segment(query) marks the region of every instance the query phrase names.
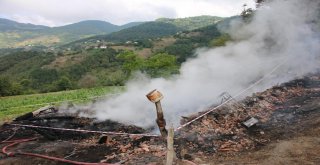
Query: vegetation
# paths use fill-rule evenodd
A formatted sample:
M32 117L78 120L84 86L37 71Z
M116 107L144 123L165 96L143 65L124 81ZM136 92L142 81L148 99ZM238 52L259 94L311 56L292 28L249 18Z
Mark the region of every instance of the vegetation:
M60 104L65 101L82 102L88 101L97 96L103 96L110 93L114 93L122 90L127 80L132 77L133 72L139 71L148 75L153 78L162 77L167 78L175 74L178 74L181 63L194 56L195 49L201 47L210 47L223 46L231 39L229 35L219 32L218 27L227 27L229 23L225 21L216 22L218 18L205 16L197 19L191 18L179 19L175 20L171 19L161 19L154 22L128 24L126 29L107 35L102 35L81 40L56 48L52 51L45 47L41 46L32 46L32 49L0 49L0 121L8 120L24 113L32 111L46 105L53 104ZM71 36L76 33L82 38L82 34L89 35L90 24L94 22L84 22L73 25L68 25L56 30L65 35L64 37L58 36L60 42L64 42L76 39ZM23 27L25 25L15 24L16 28L21 26L24 28L23 32L16 30L8 41L24 41L24 39L15 36L35 37L29 28L42 28L41 30L46 31L47 27ZM102 22L95 22L100 23L99 27L109 26ZM1 37L2 33L10 34L9 33L0 31L0 48L1 46ZM95 29L94 27L92 31L99 32L99 28ZM187 29L195 29L190 31L182 31ZM22 32L29 35L21 35ZM224 19L230 22L231 19ZM198 26L205 26L198 29ZM63 33L68 30L68 34ZM36 93L46 93L44 94L34 94ZM212 20L207 22L203 20ZM53 44L48 42L49 45Z
M123 91L125 87L117 87L113 86L111 87L102 87L86 89L83 89L68 91L49 93L42 94L24 95L19 96L1 97L0 100L0 122L5 122L3 121L9 120L20 115L37 109L44 106L53 104L58 105L64 102L73 101L71 102L76 102L80 103L89 101L103 97L107 97L111 94L115 94Z
M121 53L116 57L121 60L122 60L123 63L122 68L125 72L127 76L131 76L130 75L133 71L142 70L144 67L144 63L143 58L139 57L138 55L131 51L125 51Z
M209 47L224 46L227 41L232 40L227 34L219 33L218 26L228 26L228 23L221 21L212 25L189 31L181 32L174 24L178 24L187 28L189 23L196 21L191 18L171 20L162 19L172 23L167 23L159 21L146 23L122 30L106 36L119 40L118 45L98 37L69 44L60 48L56 51L51 52L39 47L39 50L9 49L0 49L0 78L1 82L0 89L0 96L6 96L22 94L44 93L49 92L106 86L123 86L130 77L134 71L140 71L152 77L168 77L179 72L180 64L188 59L195 56L194 52L196 48L203 47ZM171 35L167 37L161 37L161 36ZM105 26L101 21L101 26ZM86 22L81 23L86 25Z
M119 59L123 60L123 66L122 64L123 69L127 74L128 78L130 76L133 71L137 71L138 70L146 73L152 77L168 77L173 74L177 74L178 72L179 67L175 56L167 54L168 53L160 53L153 55L146 59L144 59L138 56L138 55L131 51L126 51L118 55Z
M108 40L114 42L137 41L145 41L148 39L172 35L180 31L197 29L203 27L214 24L223 19L222 17L208 16L200 16L194 17L173 19L163 18L150 22L134 22L119 26L107 22L94 20L89 20L63 26L50 28L52 27L20 23L5 19L0 19L0 48L7 48L12 47L16 48L21 47L28 46L32 48L36 46L57 46L97 35L101 36L90 38L93 40Z
M243 6L243 10L240 15L241 15L242 19L246 22L250 22L252 19L253 15L255 11L251 8L246 8L247 6L245 3ZM256 8L259 8L264 5L264 3L268 1L269 0L255 0L256 4Z
M4 56L0 58L0 67L1 79L11 88L1 87L6 89L0 90L0 96L22 94L26 94L42 92L49 92L74 89L81 87L85 80L81 78L87 74L97 72L100 70L109 69L119 70L121 67L121 62L115 59L117 52L111 49L105 50L92 50L86 53L85 55L79 54L79 56L84 56L84 60L69 66L67 65L61 68L57 67L49 67L49 64L55 60L57 56L51 53L39 52L19 52ZM124 78L120 77L119 79L113 79L112 82L101 84L94 84L93 86L123 85ZM81 79L82 84L78 84Z
M244 21L248 22L251 21L253 14L254 10L251 8L246 8L247 5L245 3L243 6L243 11L241 13L241 17L242 17Z
M146 60L143 66L146 73L150 75L152 77L169 77L170 75L179 73L178 69L179 69L178 65L177 64L177 59L175 56L167 54L168 53L159 53L152 56Z
M173 19L167 18L160 18L155 21L161 22L168 23L175 25L175 26L184 30L188 30L188 31L197 29L205 27L216 23L222 20L223 20L223 18L214 16L209 16L203 15L205 16L201 16L182 18Z
M14 84L10 82L8 78L2 77L0 77L0 96L2 96L17 95L21 93L20 86L18 84Z
M162 52L166 52L173 55L177 56L177 60L180 64L181 63L187 60L186 59L194 57L194 50L197 48L202 47L223 46L221 45L212 45L213 40L218 38L221 37L222 33L217 28L218 24L214 24L203 28L198 29L188 32L186 32L175 35L176 41L175 43L166 47L162 50L159 51ZM231 38L225 38L225 40L226 40Z
M1 74L0 79L1 83L0 88L0 96L7 96L21 94L43 93L82 88L105 86L122 86L130 77L133 71L139 70L153 77L158 77L162 76L167 77L178 72L179 67L176 61L176 57L165 53L161 53L155 54L147 58L143 58L131 51L116 51L113 49L110 48L106 49L94 49L75 54L70 58L66 55L59 56L51 53L39 52L18 52L6 56L0 57L0 72ZM56 62L57 58L67 59L64 65L53 65L52 63ZM73 59L78 58L79 55L83 59L76 62L72 61Z
M141 24L139 23L132 23L126 24L122 26L114 25L108 22L91 20L85 21L63 26L50 28L52 27L20 23L13 21L5 19L0 18L0 48L18 47L31 46L54 46L64 44L84 38L90 37L96 35L107 34L118 31L123 29L132 27Z
M231 40L231 38L228 34L224 34L222 35L217 38L212 39L209 44L210 47L215 47L224 46L227 44L225 43Z
M231 20L238 17L223 19L219 17L201 16L179 19L171 19L163 18L155 21L143 23L139 22L131 23L122 26L118 26L102 21L85 21L74 24L53 28L28 24L22 24L12 21L0 19L0 47L22 47L13 49L0 49L0 121L5 121L47 105L53 104L58 105L64 102L84 102L110 94L123 91L125 83L131 78L134 72L139 71L148 75L153 78L162 77L166 78L179 73L180 65L189 58L195 57L195 50L200 47L212 47L223 46L231 39L229 35L220 32L218 28L225 28L229 26ZM57 46L71 41L75 41L58 47Z
M132 41L149 39L166 36L174 34L183 29L181 29L172 24L160 22L148 22L134 27L125 29L105 36L106 37L102 37L102 39L115 42L121 42Z

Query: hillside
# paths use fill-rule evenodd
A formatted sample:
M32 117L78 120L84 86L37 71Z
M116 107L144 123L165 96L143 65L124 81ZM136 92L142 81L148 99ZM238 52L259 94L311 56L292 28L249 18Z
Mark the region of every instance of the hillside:
M147 57L155 53L163 53L163 52L174 55L178 58L178 63L184 62L187 58L192 57L194 49L201 47L206 47L223 46L227 40L231 39L226 35L222 35L220 30L228 27L231 20L239 18L237 17L230 17L210 25L189 31L178 27L172 24L158 21L145 23L137 26L106 35L100 35L76 41L65 45L59 48L65 50L70 49L75 51L79 50L99 48L104 46L118 50L126 50L133 51L142 57Z
M73 42L73 43L66 45L73 47L74 45L78 45L84 42L94 42L100 40L107 42L117 43L118 44L122 42L131 41L145 41L151 39L159 38L171 35L175 35L178 32L186 31L190 31L194 30L208 26L213 25L225 19L225 18L213 16L195 16L197 17L177 18L178 19L162 18L157 19L154 21L147 22L145 23L141 23L137 26L132 27L121 30L117 32L105 35L100 35Z
M46 31L57 34L60 32L67 33L83 35L98 34L105 33L109 33L114 32L120 29L120 27L107 22L96 20L86 20L88 21L83 21L76 23L68 25L57 27L50 28L50 29Z
M114 25L110 23L103 21L93 20L89 20L58 27L52 27L42 26L30 24L25 24L5 19L0 19L0 48L7 48L12 47L14 48L19 47L40 45L43 46L53 46L65 44L69 42L96 35L107 34L141 24L139 22L135 22L126 24L122 26Z
M125 24L121 26L115 25L104 21L94 20L89 20L58 27L50 27L38 25L20 23L5 19L0 19L0 48L16 48L28 46L30 47L39 46L58 46L79 40L82 41L89 41L104 40L110 42L122 42L134 40L143 40L157 38L175 34L180 31L188 31L193 30L214 24L224 19L224 18L213 16L196 16L198 17L178 18L176 19L162 18L149 22L133 22Z
M25 30L29 31L38 30L48 29L50 27L40 25L36 25L30 24L20 23L6 19L0 18L0 32L13 31L20 31Z
M102 36L101 39L114 42L123 42L133 40L138 40L149 39L166 36L174 34L183 29L176 27L176 26L169 23L155 22L148 22L143 24L129 28L122 30L118 32L112 33L108 35Z
M33 47L29 49L0 49L0 80L5 90L1 92L5 95L27 94L32 93L56 91L71 89L105 86L124 85L134 71L139 70L147 74L151 77L166 77L177 73L181 63L194 56L195 49L201 47L207 47L220 46L230 39L220 32L217 27L224 21L215 24L190 31L184 31L171 24L160 22L148 22L107 35L98 36L80 40L54 49L50 49L43 47ZM69 27L63 27L64 32ZM116 42L109 42L112 38ZM85 24L89 22L84 22L80 24ZM81 29L77 32L81 33Z
M179 28L186 30L193 30L211 25L216 23L224 19L225 18L214 16L209 16L203 15L205 16L199 16L183 18L172 19L168 18L160 18L155 21L160 22L162 22L172 24L178 27Z

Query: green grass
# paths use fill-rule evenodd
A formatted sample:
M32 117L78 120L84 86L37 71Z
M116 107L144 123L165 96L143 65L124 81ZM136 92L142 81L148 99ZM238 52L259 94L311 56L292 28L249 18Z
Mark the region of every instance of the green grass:
M106 97L109 95L119 93L123 91L124 87L109 86L111 87L103 87L87 89L83 89L67 91L48 93L42 94L24 95L5 97L0 97L0 123L4 122L9 121L14 118L25 113L33 111L41 107L48 105L58 105L64 102L69 102L80 103L87 102L100 97Z

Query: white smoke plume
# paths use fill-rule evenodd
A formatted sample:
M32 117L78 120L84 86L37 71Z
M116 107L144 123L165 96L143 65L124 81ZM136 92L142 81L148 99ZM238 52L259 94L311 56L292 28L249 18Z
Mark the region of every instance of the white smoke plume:
M275 0L266 4L263 8L258 10L250 23L246 24L238 20L231 23L231 28L226 30L231 36L234 41L227 43L226 46L213 49L204 48L197 50L197 58L189 60L183 64L180 70L180 75L177 75L170 79L156 78L158 79L150 79L145 76L140 74L135 80L131 81L127 84L127 91L119 96L95 103L92 107L93 112L93 116L100 120L104 120L109 119L135 125L146 127L155 125L155 120L156 114L154 104L148 101L145 95L153 89L157 89L163 93L164 97L162 104L167 123L172 123L176 126L179 124L180 116L185 116L202 110L210 105L219 103L221 100L218 96L225 91L233 95L245 88L274 69L278 64L283 63L273 74L260 83L246 95L250 94L253 92L263 90L267 88L314 71L319 68L319 54L320 50L319 33L319 27L315 29L318 16L319 18L319 2L310 0Z

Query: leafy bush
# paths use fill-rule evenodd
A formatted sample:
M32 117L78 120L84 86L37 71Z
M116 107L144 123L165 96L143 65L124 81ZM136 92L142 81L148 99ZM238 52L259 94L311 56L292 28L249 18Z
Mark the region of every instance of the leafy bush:
M62 76L56 83L57 91L65 90L69 90L73 88L73 86L69 78L65 76Z
M225 46L226 42L231 40L230 36L226 34L225 34L221 35L221 36L210 41L209 45L212 47Z
M121 60L123 62L122 67L123 70L129 75L130 75L132 71L139 70L141 70L143 67L143 59L133 52L131 51L125 51L117 55L117 59Z
M19 84L10 82L8 78L6 77L0 77L0 96L9 96L14 95L21 94L21 86Z
M178 66L176 57L172 55L170 55L166 53L160 53L155 55L154 55L147 59L144 64L146 73L150 75L152 77L168 77L173 74L177 74L178 72L179 67Z

